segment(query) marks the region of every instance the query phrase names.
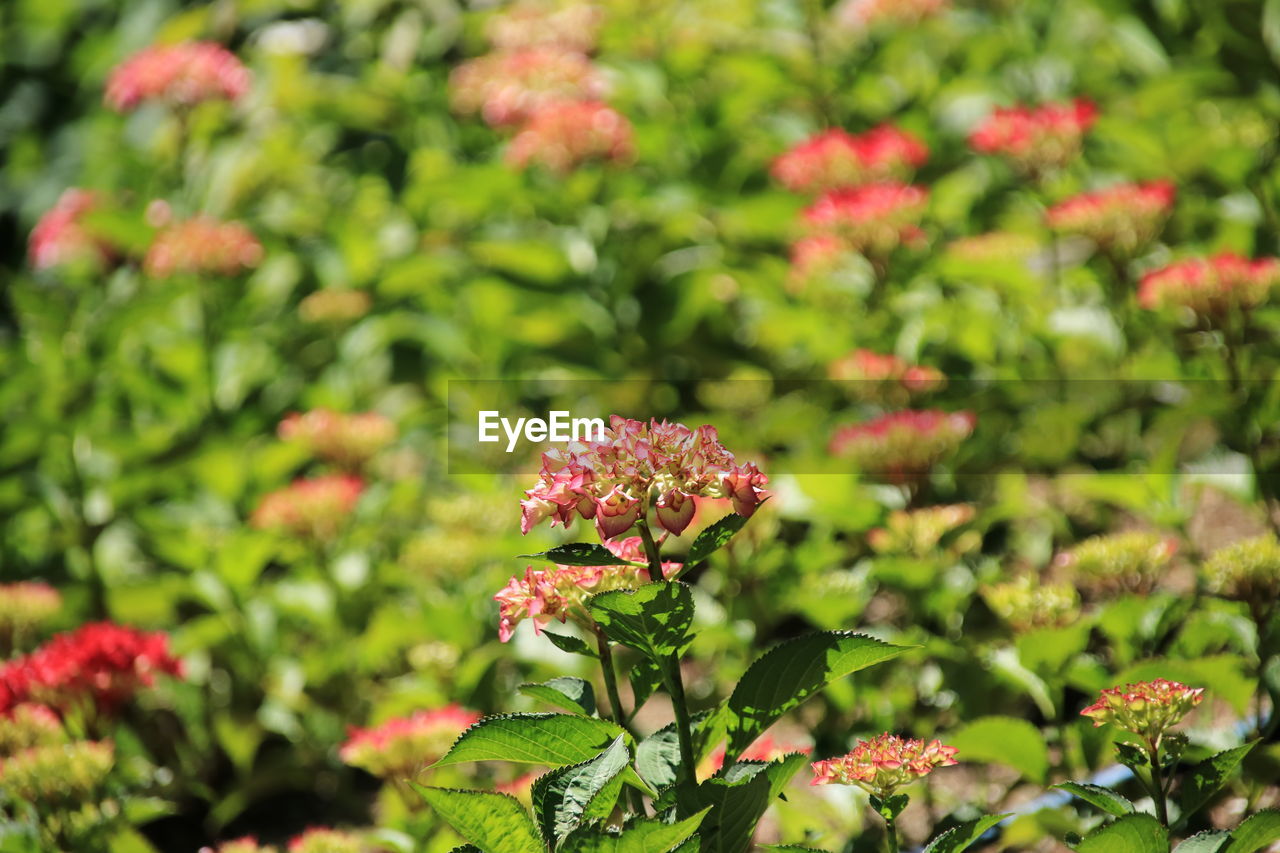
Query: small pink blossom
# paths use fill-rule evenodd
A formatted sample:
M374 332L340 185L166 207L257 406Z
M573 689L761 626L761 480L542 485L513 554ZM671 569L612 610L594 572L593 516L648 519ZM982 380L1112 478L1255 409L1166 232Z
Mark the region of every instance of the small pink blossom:
M317 457L351 470L357 469L395 440L397 433L396 425L383 415L373 412L345 414L322 408L302 413L291 414L279 424L278 434L282 440L300 443Z
M948 0L845 0L832 11L836 25L857 31L877 26L913 25L938 14L948 6Z
M191 106L203 101L218 99L236 101L248 92L251 75L237 57L220 45L208 42L188 42L179 44L152 46L137 53L113 70L106 84L105 97L107 105L120 112L127 112L147 101L161 101L171 106Z
M850 383L855 396L865 399L878 399L885 396L889 397L918 394L936 390L947 384L945 375L935 368L912 364L894 355L878 353L868 349L860 348L831 363L828 368L828 376L837 381Z
M533 48L522 50L494 53L470 60L456 67L450 77L451 102L455 111L464 114L479 113L488 124L497 127L519 125L553 104L577 101L599 101L604 93L604 80L589 58L580 53L551 48Z
M1063 166L1079 155L1084 135L1097 119L1097 107L1083 98L1067 103L1050 103L1037 107L1020 106L996 109L969 137L971 148L980 153L1002 155L1022 171L1035 175Z
M626 162L632 155L632 128L626 118L606 105L593 101L550 104L535 111L511 143L506 156L508 162L521 170L535 163L554 173L566 174L587 161Z
M344 763L362 768L379 777L412 776L415 770L439 760L466 729L480 720L481 715L454 704L439 709L418 711L408 717L394 718L374 727L363 729L353 727L349 729L348 738L339 751L339 756Z
M791 191L801 193L817 193L834 190L851 189L871 183L905 179L928 159L928 148L916 137L891 125L883 125L857 136L840 129L829 130L812 137L776 158L772 167L773 177Z
M518 0L488 20L486 34L491 44L499 50L510 51L535 48L554 48L586 54L594 49L604 17L602 8L589 2L556 3L549 0Z
M1092 718L1095 728L1109 723L1143 737L1154 744L1169 729L1178 723L1195 707L1203 701L1204 688L1192 688L1178 682L1158 678L1152 681L1140 682L1103 690L1098 701L1082 710L1081 715Z
M352 833L325 827L312 827L289 840L287 847L288 853L364 853L367 848L359 836Z
M29 256L32 266L39 270L83 262L99 267L109 264L115 258L112 246L85 223L85 217L101 205L97 193L72 187L63 193L56 204L40 218L29 238Z
M971 412L946 412L934 410L905 410L884 415L870 421L843 427L832 437L829 448L833 456L851 459L862 473L883 478L890 482L904 484L916 481L927 474L935 464L952 454L972 432L976 424L976 418Z
M1049 208L1046 215L1047 224L1056 231L1086 236L1103 249L1127 256L1146 246L1158 235L1172 209L1176 192L1174 185L1167 181L1154 181L1143 184L1120 184L1100 190L1079 194Z
M1280 259L1270 257L1250 260L1231 253L1221 253L1208 258L1194 258L1180 261L1146 274L1139 285L1138 302L1144 308L1182 307L1211 320L1222 319L1232 308L1253 309L1268 301L1280 282Z
M936 739L928 742L886 733L871 739L859 741L852 751L844 756L812 763L814 778L810 785L840 784L855 785L882 799L891 796L897 788L927 776L934 768L956 765L957 748L944 745Z
M853 189L828 192L802 212L802 221L809 235L827 235L838 239L846 250L863 254L871 258L884 258L901 246L919 246L924 240L924 233L919 226L928 201L928 191L921 187L892 183L880 183Z
M334 538L347 518L353 511L365 486L360 478L348 475L327 475L313 478L297 480L288 487L270 493L263 497L251 518L251 524L257 528L277 531L303 539L323 542Z
M251 231L239 222L221 222L205 215L167 226L157 234L145 257L144 266L146 273L155 278L166 278L176 274L212 274L230 276L255 267L263 258L263 248Z

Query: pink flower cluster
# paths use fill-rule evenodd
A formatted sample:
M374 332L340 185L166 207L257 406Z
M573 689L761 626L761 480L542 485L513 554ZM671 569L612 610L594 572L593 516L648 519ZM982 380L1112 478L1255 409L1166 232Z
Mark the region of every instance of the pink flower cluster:
M345 414L322 408L289 415L278 425L278 435L282 440L301 443L315 456L349 470L357 469L395 440L397 433L396 425L383 415L374 412Z
M23 702L37 702L57 708L69 708L86 697L101 711L110 711L142 688L152 686L157 674L182 676L182 663L168 652L168 636L163 633L148 633L107 622L85 624L72 632L58 635L32 653L12 659L0 666L0 714Z
M19 582L11 584L0 584L0 642L18 640L57 614L62 606L62 597L56 589L42 582Z
M1192 688L1178 682L1159 678L1152 681L1140 682L1103 690L1098 701L1082 710L1081 715L1092 718L1095 728L1109 723L1156 743L1165 732L1179 722L1195 707L1203 701L1204 688Z
M63 193L54 207L43 215L31 233L29 240L29 258L35 269L46 269L76 263L86 263L96 266L108 265L114 257L113 247L104 239L95 233L83 220L100 204L96 193L72 187Z
M632 128L626 118L605 104L595 101L552 103L533 114L513 140L506 153L507 162L521 169L535 163L552 172L563 175L568 173L581 163L591 160L618 162L628 160L632 155Z
M948 0L845 0L833 12L837 24L856 31L880 25L908 25L915 24L937 14L947 7Z
M364 729L350 728L347 740L339 750L339 756L344 763L362 768L378 777L411 776L416 769L433 763L443 756L462 733L480 719L481 715L454 704L440 709L419 711L407 717L391 719L375 727Z
M824 195L802 212L802 219L809 238L824 237L822 252L826 254L836 246L842 251L860 253L872 259L884 259L900 246L917 246L924 241L924 233L919 226L928 201L928 191L922 187L891 183L878 183L853 189L832 191Z
M495 127L508 127L524 123L540 110L552 105L566 102L599 100L604 93L604 80L591 60L581 53L546 47L488 54L468 61L455 68L450 79L453 108L463 114L479 113L486 122Z
M544 453L539 485L528 491L522 505L522 532L526 533L546 518L567 527L576 515L593 520L602 539L618 538L639 521L644 521L652 501L658 524L678 537L693 519L698 498L729 498L738 514L749 517L764 498L767 478L753 463L738 464L733 456L720 442L715 428L705 424L694 431L681 424L652 420L647 423L614 415L602 441L571 444L567 449Z
M364 483L360 478L348 475L326 475L317 477L297 480L287 487L270 493L263 497L251 518L251 524L260 529L272 530L303 539L319 542L329 541L337 535L343 523L351 513L364 489Z
M313 827L288 841L287 849L288 853L363 853L368 849L360 837L352 833L325 827Z
M1170 181L1154 181L1145 184L1124 183L1096 191L1079 194L1049 208L1046 215L1047 224L1053 229L1067 233L1083 235L1105 250L1127 256L1144 247L1156 238L1173 208L1176 190Z
M199 216L167 226L157 234L145 257L144 268L148 275L157 278L166 278L176 274L199 274L203 273L230 276L257 266L263 256L263 248L251 231L242 224L235 222L222 222L207 216Z
M140 51L113 70L106 83L105 102L118 112L127 112L147 101L159 101L171 106L188 107L207 100L238 100L249 90L250 74L236 56L218 44L206 42L188 42L174 45L156 45Z
M792 192L812 194L835 190L851 189L871 183L907 178L928 159L928 149L917 137L890 125L883 125L859 135L850 134L841 129L828 130L809 139L776 158L772 167L773 177Z
M912 395L936 390L946 384L946 376L936 368L912 364L892 354L881 354L861 347L831 363L828 368L828 374L833 380L851 383L856 396L869 399L877 398L893 388L901 389Z
M1077 99L1069 103L1048 103L1036 108L1020 106L995 110L970 136L969 141L974 150L980 153L1002 155L1022 171L1035 176L1065 165L1079 154L1085 134L1096 120L1097 110L1094 104L1084 99Z
M891 796L897 788L924 777L935 768L956 765L957 748L944 745L936 739L928 742L885 733L869 740L861 740L846 756L815 762L812 766L815 776L810 785L840 784L855 785L882 799Z
M830 443L829 450L834 456L848 458L865 474L882 478L893 483L906 484L914 482L927 474L935 464L953 453L972 432L976 424L976 417L970 412L946 412L935 410L905 410L884 415L867 422L845 426L837 431Z
M1180 261L1149 273L1143 277L1138 290L1138 301L1143 308L1182 307L1208 319L1220 319L1233 309L1250 310L1266 302L1280 283L1280 259L1270 257L1250 260L1231 253L1221 253L1208 258L1194 258Z
M489 19L485 34L496 49L508 51L535 48L553 48L585 54L590 53L595 47L603 20L602 9L588 2L576 2L565 5L542 0L520 0Z
M605 546L622 562L614 566L572 566L558 565L551 569L539 570L527 566L524 576L513 576L507 585L494 596L499 605L499 639L508 643L518 624L526 619L533 620L535 635L554 620L564 623L571 619L589 629L595 624L585 606L586 598L597 593L618 589L634 589L650 581L649 570L640 564L645 558L640 536L606 542ZM664 568L676 569L676 565L664 563Z

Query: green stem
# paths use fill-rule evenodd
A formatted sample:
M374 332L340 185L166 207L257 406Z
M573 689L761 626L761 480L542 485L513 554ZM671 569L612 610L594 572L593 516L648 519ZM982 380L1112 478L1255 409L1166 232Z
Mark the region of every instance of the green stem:
M896 828L896 821L892 819L886 819L886 847L887 853L900 853L900 848Z
M654 581L660 581L664 580L662 564L658 547L646 520L642 519L637 523L649 566L650 579Z
M612 717L620 725L626 726L626 719L618 689L616 676L610 644L601 629L597 627L595 631L598 651Z
M1163 826L1167 828L1169 824L1166 799L1166 794L1159 752L1159 738L1152 740L1148 740L1147 745L1151 768L1152 784L1152 794L1158 819Z

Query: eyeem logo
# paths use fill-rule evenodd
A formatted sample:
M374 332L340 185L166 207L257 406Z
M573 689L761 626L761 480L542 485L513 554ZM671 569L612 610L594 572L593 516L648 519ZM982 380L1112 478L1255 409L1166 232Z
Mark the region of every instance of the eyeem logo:
M570 412L560 410L548 412L548 418L518 418L513 422L495 410L483 410L478 413L478 441L484 443L495 443L500 441L499 428L507 439L506 453L512 453L521 436L531 443L556 442L603 441L606 424L602 418L572 418Z

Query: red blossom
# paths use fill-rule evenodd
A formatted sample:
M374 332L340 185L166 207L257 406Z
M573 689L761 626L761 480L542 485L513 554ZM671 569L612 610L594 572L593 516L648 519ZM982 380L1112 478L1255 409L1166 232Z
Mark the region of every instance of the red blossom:
M338 752L343 763L363 768L380 777L397 774L410 775L414 769L437 761L467 728L479 721L481 714L464 709L455 703L440 709L418 711L407 717L394 718L374 727L363 729L353 727L349 729L348 738Z
M235 101L248 92L251 75L237 57L220 45L208 42L189 42L180 44L151 46L137 53L113 70L106 84L105 102L118 112L127 112L146 101L162 101L172 106L191 106L202 101L220 99Z
M885 390L885 385L896 385L911 394L936 390L946 383L946 376L936 368L912 364L894 355L877 353L868 349L860 348L830 364L827 373L833 380L854 382L854 390L860 396L874 398Z
M189 220L168 226L157 234L145 257L144 267L148 275L157 278L165 278L178 273L196 274L205 273L229 276L257 266L263 256L263 248L251 231L239 222L221 222L208 216L198 216Z
M97 266L109 264L114 256L113 247L93 231L83 220L99 205L98 195L91 191L73 188L65 191L54 206L42 216L31 233L28 248L30 261L35 269L46 269L83 261Z
M917 137L890 125L882 125L859 135L852 135L841 129L829 130L812 137L776 158L772 167L773 177L792 192L811 193L854 188L870 183L906 178L928 159L928 148Z
M289 486L265 495L251 517L251 525L261 529L274 530L304 539L327 541L334 537L345 520L352 512L364 488L364 483L360 478L348 475L327 475L313 478L297 480Z
M891 796L898 787L924 777L936 767L956 765L957 748L944 745L937 739L927 742L886 733L869 740L861 740L851 752L841 757L815 762L812 766L815 775L810 785L847 784L857 785L872 794L883 799Z
M632 127L625 117L601 102L589 101L550 104L536 111L513 140L506 154L507 162L520 169L536 164L558 174L566 174L579 165L590 160L600 160L608 162L624 162L632 156Z
M1280 259L1268 257L1252 260L1224 252L1208 258L1193 258L1177 262L1146 274L1139 285L1138 300L1141 306L1148 309L1174 306L1183 307L1205 317L1220 318L1233 308L1252 309L1266 302L1280 283Z
M827 193L803 211L802 220L810 235L826 235L838 239L847 251L857 252L873 258L884 258L901 246L919 245L925 236L919 225L928 200L928 191L921 187L892 183L880 183L848 190L838 190Z
M870 421L846 426L837 431L830 443L829 450L835 456L852 459L862 472L896 483L909 483L922 477L939 461L952 453L973 432L977 418L970 412L946 412L935 410L905 410L884 415Z
M1086 236L1105 249L1128 255L1147 245L1157 236L1172 209L1176 193L1174 185L1168 181L1154 181L1143 184L1124 183L1100 190L1079 194L1049 208L1046 215L1046 224L1058 231Z
M1084 135L1097 119L1097 107L1083 98L1067 103L1050 103L1035 107L1020 106L996 109L969 137L970 144L976 152L1004 156L1022 170L1032 174L1063 166L1078 155Z
M855 30L859 30L879 25L898 25L915 24L938 13L947 7L949 0L846 0L832 12L838 24Z
M1151 681L1134 683L1102 690L1098 701L1082 710L1081 715L1092 718L1095 728L1109 723L1155 742L1170 728L1178 723L1195 707L1203 701L1204 688L1192 688L1178 682L1158 678Z

